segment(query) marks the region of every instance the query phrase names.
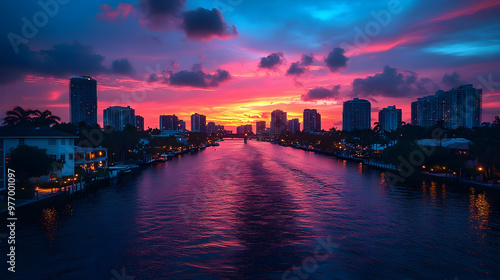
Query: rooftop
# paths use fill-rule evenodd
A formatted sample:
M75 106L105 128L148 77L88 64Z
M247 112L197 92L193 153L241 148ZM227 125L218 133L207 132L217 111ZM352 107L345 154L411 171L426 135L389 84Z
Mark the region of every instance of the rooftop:
M6 126L0 126L0 138L19 138L23 137L36 138L77 138L79 137L58 130L53 128L45 127L28 127Z

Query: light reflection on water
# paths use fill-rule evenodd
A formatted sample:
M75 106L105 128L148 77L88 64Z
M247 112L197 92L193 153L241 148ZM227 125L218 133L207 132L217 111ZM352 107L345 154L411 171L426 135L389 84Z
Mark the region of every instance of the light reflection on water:
M125 267L128 274L140 279L280 279L285 271L301 266L305 258L312 256L320 238L331 238L339 247L311 273L307 279L455 279L492 279L499 275L499 191L464 187L432 181L412 182L404 186L387 186L383 172L367 168L355 163L262 142L235 140L222 142L221 146L178 158L161 165L145 169L137 176L132 176L122 184L105 189L75 201L67 208L45 210L37 216L38 222L26 222L18 231L20 273L13 279L112 279L111 270Z

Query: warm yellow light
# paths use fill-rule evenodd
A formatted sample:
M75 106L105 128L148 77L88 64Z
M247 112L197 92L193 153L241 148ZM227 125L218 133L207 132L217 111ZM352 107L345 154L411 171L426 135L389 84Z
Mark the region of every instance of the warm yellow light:
M421 167L424 169L427 167L424 165Z
M481 171L484 169L481 167L479 167L478 170Z

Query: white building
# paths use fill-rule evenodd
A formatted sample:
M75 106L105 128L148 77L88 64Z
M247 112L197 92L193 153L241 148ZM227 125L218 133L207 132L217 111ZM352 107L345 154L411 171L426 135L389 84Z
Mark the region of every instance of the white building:
M47 155L58 162L53 167L49 175L40 177L39 182L46 182L56 179L60 177L74 175L74 141L77 137L51 128L43 127L39 128L29 127L11 127L5 126L0 128L0 190L6 189L6 174L7 170L6 161L10 150L22 144L30 146L34 146L40 149L46 149Z

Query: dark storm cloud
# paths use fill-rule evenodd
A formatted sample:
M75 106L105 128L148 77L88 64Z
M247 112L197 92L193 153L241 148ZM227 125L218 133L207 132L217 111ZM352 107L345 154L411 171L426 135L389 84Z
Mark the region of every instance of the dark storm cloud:
M456 72L454 72L450 75L446 73L445 73L442 79L443 84L451 88L455 88L462 85L466 84L465 82L461 80L461 76Z
M178 72L174 72L170 71L164 81L165 82L171 85L180 86L186 86L202 88L212 87L216 87L220 85L220 83L231 79L230 73L226 70L219 69L213 74L208 73L203 70L201 64L194 64L191 70L183 70Z
M188 11L183 13L183 22L182 27L186 33L189 38L196 38L201 39L210 38L215 36L221 38L225 38L238 35L238 33L235 26L233 25L229 28L224 20L222 14L216 9L208 10L201 7L193 11Z
M119 59L112 62L111 68L111 72L118 74L127 75L129 75L133 73L133 68L127 58L122 58L124 59Z
M138 4L139 7L142 12L143 20L149 21L149 28L154 29L159 29L164 28L171 23L171 19L175 18L180 16L181 11L185 4L186 0L140 0Z
M303 66L311 66L314 61L314 54L310 53L311 54L303 54L301 58L300 64Z
M69 77L73 75L98 75L104 73L113 73L127 75L132 73L132 67L126 58L114 61L111 69L102 64L106 58L100 54L96 54L90 46L85 46L76 41L71 44L62 44L54 45L51 49L36 51L29 50L29 47L23 44L19 45L19 54L14 54L11 46L2 42L0 45L0 59L2 63L0 66L0 84L5 84L19 80L23 80L27 75L38 75L62 78Z
M285 60L284 58L284 54L281 52L274 52L276 53L272 53L266 57L262 57L259 64L259 68L272 69L276 69L279 65L283 64Z
M349 58L344 55L345 51L345 49L341 48L335 48L330 52L326 58L324 58L324 61L329 68L331 72L334 72L338 70L347 66L347 62L349 61Z
M363 97L383 96L388 97L396 97L419 96L432 94L437 90L437 86L430 78L418 78L418 75L414 72L407 71L404 73L398 73L397 68L392 68L386 65L384 68L382 73L378 73L373 76L368 76L366 79L358 78L353 81L353 95Z
M300 63L299 61L292 63L287 71L286 75L294 75L298 76L304 73L307 69L306 67L311 65L314 61L314 54L310 53L312 54L303 54L301 58Z
M340 85L335 85L331 90L326 88L320 87L315 88L310 90L305 94L301 96L301 100L303 101L307 101L324 100L332 99L338 95L341 87Z
M300 66L300 64L299 62L295 62L293 63L292 63L287 71L286 75L300 75L304 73L305 71L305 67Z

